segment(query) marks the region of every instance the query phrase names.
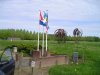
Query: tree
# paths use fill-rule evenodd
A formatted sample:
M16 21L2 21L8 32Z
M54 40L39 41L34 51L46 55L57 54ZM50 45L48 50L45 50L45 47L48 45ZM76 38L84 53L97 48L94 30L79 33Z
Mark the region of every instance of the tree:
M73 32L74 37L77 37L82 36L82 31L77 28L75 28Z
M67 34L65 30L63 29L57 29L54 33L57 41L59 42L57 43L64 42L65 43L66 42L66 38Z

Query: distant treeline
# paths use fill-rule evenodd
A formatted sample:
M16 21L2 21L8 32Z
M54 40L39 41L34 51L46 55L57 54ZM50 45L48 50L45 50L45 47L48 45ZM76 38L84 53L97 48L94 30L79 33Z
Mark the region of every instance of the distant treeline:
M7 40L9 38L20 38L22 40L37 40L38 36L38 33L36 32L35 31L33 32L20 29L14 30L16 29L0 29L0 39L5 40ZM76 38L80 41L100 41L100 38L95 36L88 36L86 37L82 37ZM55 34L48 34L48 40L55 41L56 39L57 38L53 35ZM66 36L66 41L74 41L77 39L74 37L70 36ZM40 35L40 40L42 40L42 33L39 33Z

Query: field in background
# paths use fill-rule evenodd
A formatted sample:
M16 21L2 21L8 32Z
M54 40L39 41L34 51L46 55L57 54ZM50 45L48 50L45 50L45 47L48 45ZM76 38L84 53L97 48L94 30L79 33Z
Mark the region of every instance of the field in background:
M71 58L74 51L78 51L79 52L79 56L82 57L84 56L84 63L79 63L78 65L70 63L69 65L61 65L57 66L59 65L54 66L49 70L49 74L52 75L100 75L100 70L99 72L100 66L100 42L79 42L78 45L73 42L69 42L69 41L65 43L61 43L59 44L55 41L48 41L48 48L50 53L55 54L65 54L69 56ZM31 41L25 41L27 40L23 41L12 41L0 40L0 49L3 49L8 46L16 44L24 44L22 43L27 44L34 44L35 47L37 45L37 41L29 40Z

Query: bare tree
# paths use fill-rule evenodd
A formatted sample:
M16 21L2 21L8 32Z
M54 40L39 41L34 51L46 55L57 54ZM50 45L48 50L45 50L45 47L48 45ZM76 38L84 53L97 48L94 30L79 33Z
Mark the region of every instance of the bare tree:
M82 31L77 28L75 28L73 32L74 37L78 37L82 36Z
M63 42L61 41L66 42L66 38L67 34L65 30L63 29L57 29L54 33L58 42Z
M78 43L79 39L79 37L81 37L83 33L82 30L81 30L77 28L76 27L73 31L73 34L75 38L75 42Z

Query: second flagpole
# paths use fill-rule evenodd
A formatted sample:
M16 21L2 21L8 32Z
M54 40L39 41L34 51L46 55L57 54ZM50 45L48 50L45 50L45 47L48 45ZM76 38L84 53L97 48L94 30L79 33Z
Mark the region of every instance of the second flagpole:
M44 56L44 25L43 27L43 35L42 46L42 56Z
M39 51L39 26L38 29L38 40L37 51Z
M47 36L48 32L46 30L46 53L47 51Z

